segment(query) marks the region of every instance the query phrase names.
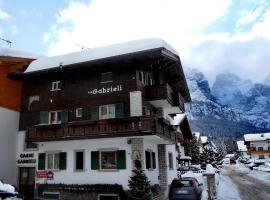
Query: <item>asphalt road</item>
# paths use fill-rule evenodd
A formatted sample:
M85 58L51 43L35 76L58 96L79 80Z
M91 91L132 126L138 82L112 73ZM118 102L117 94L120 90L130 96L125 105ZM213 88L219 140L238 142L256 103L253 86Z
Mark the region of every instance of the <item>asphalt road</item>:
M248 169L244 170L238 169L234 166L233 165L231 166L227 166L222 170L222 174L229 177L233 183L237 186L239 192L242 200L270 200L270 181L263 181L256 178L248 175L249 174L249 170ZM269 172L264 172L267 173Z

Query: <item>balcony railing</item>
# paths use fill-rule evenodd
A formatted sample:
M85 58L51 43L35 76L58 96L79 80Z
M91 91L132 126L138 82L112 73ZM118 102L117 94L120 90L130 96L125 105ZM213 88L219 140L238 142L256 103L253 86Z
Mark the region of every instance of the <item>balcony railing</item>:
M248 149L248 153L251 154L270 154L270 150L260 150Z
M169 102L169 104L172 106L178 106L184 113L185 108L184 105L184 98L182 97L180 93L174 92L168 84L162 84L164 85L160 85L146 86L145 91L145 97L147 101L151 101L166 100L168 103L163 105L164 106L168 105ZM159 106L160 108L160 103ZM153 103L154 105L154 102Z
M170 126L165 123L160 119L154 116L141 116L139 117L135 117L119 118L103 120L89 121L77 121L66 123L60 124L42 125L38 125L27 128L27 136L26 140L29 142L37 142L48 141L63 140L86 139L96 138L115 137L121 137L151 135L157 135L169 141L176 141L176 133L174 129Z

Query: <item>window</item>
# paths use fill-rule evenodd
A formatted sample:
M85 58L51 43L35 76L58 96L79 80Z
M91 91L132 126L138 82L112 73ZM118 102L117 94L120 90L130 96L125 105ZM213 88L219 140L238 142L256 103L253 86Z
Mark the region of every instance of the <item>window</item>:
M116 162L116 151L102 151L101 153L100 151L101 161L101 169L117 169Z
M112 76L112 72L105 72L107 73L102 73L101 76L101 81L102 83L111 82L113 81Z
M54 124L61 123L61 111L51 111L49 115L49 122L50 124Z
M143 71L139 71L139 81L144 84L145 80L144 82L144 72Z
M60 193L58 192L43 192L43 198L46 199L59 200L60 198Z
M59 157L60 159L59 153L47 153L47 169L54 170L58 170L59 168Z
M173 157L172 153L168 153L169 169L172 170L173 168Z
M45 170L45 168L48 169L52 170L56 169L56 170L60 169L61 170L65 170L66 168L66 161L67 153L65 152L48 152L46 153L39 153L38 158L38 170Z
M84 151L75 151L75 171L80 171L84 170Z
M100 116L99 114L99 119L106 119L115 118L115 104L111 104L109 105L105 105L99 106L99 110Z
M81 108L76 108L76 116L77 118L81 118L82 116L83 109Z
M265 159L265 156L263 155L259 155L259 159Z
M263 147L258 147L258 150L261 151L263 150Z
M126 169L126 155L125 150L113 150L107 149L109 150L92 151L91 154L91 169L94 170L116 170Z
M155 152L151 151L153 150L148 150L146 151L145 151L146 167L146 169L155 169L156 167Z
M116 194L98 194L98 200L119 200L120 199L118 195Z
M48 89L51 91L57 91L62 89L63 87L62 88L63 85L61 81L56 81L49 83Z
M61 123L68 122L68 110L61 110L59 111L40 111L40 124L56 124Z

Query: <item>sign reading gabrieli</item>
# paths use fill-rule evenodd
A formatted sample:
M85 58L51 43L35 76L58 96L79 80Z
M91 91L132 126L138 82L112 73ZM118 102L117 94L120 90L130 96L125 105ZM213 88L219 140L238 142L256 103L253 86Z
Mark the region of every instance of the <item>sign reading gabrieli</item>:
M103 94L110 93L119 92L123 90L122 87L122 85L116 85L118 86L103 87L99 89L94 89L88 92L88 94L92 94L94 95L99 94Z

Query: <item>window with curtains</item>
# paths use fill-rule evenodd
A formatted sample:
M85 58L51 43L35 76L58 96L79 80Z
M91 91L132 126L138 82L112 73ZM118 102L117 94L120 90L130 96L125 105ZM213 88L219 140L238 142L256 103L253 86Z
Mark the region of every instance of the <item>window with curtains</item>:
M45 153L39 153L38 158L38 170L46 170L44 169L51 170L65 170L66 168L67 153L65 152L47 152Z
M68 110L59 110L55 111L40 111L40 124L56 124L68 122Z
M91 109L91 120L107 119L118 118L122 118L124 115L124 104L122 103L118 103L114 104L104 105L100 105L92 106Z

